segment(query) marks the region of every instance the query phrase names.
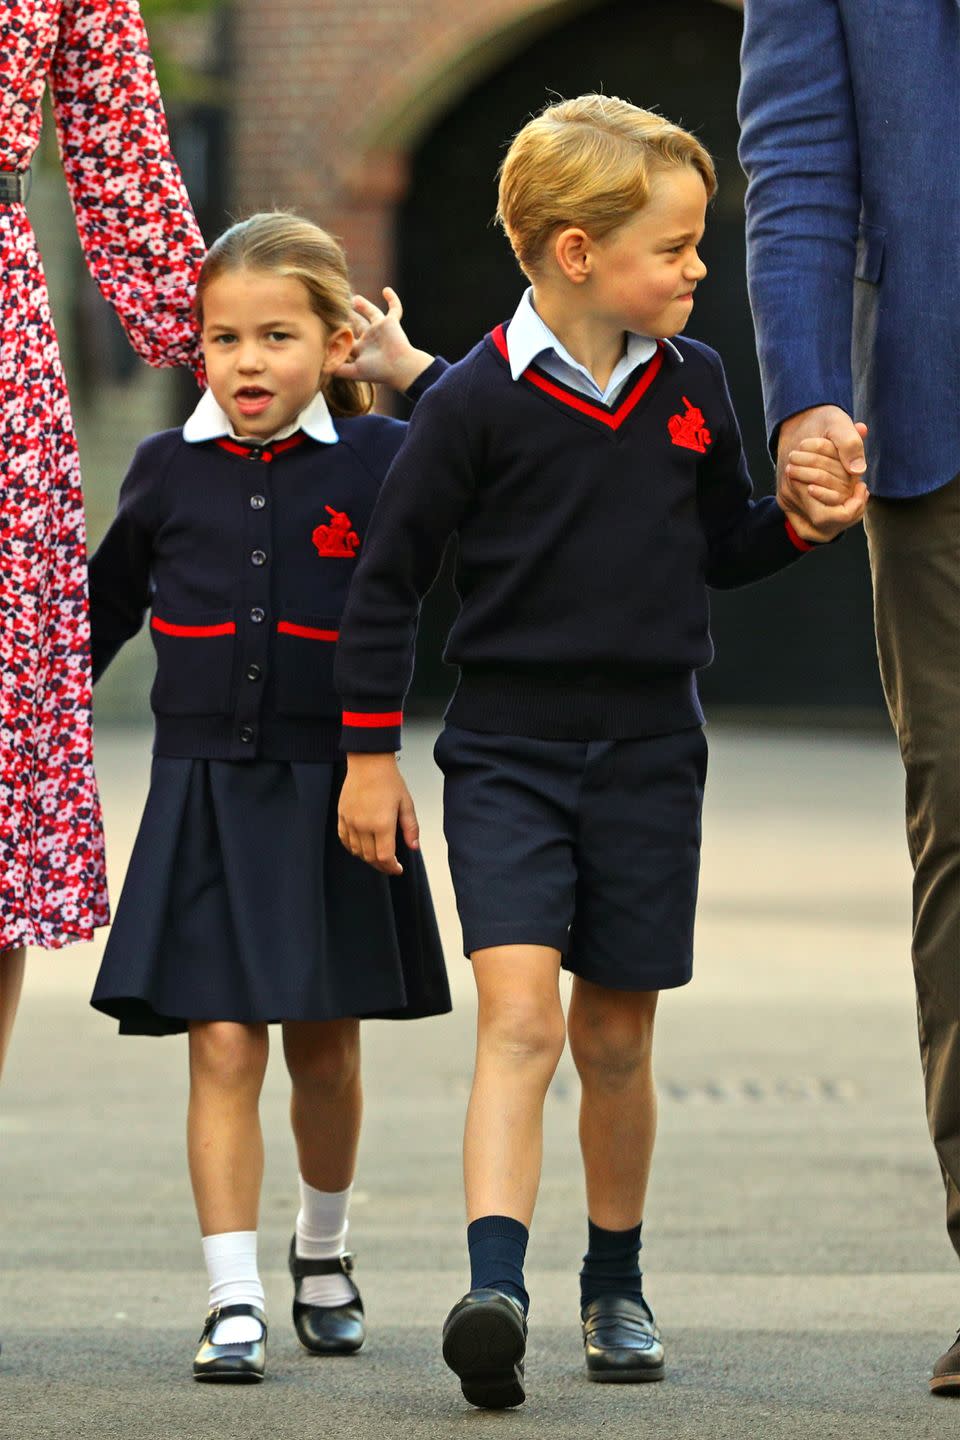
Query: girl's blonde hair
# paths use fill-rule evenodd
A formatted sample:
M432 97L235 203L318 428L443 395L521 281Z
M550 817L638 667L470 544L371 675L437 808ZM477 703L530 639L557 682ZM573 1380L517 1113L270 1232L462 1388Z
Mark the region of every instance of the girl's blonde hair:
M206 288L225 272L246 269L263 271L300 281L307 289L312 309L330 331L353 324L352 289L345 253L339 241L319 226L289 211L257 213L231 226L213 243L200 269L194 305L198 322L203 325L203 298ZM325 376L322 389L332 415L347 417L368 413L375 401L372 385L335 376Z
M658 115L611 95L590 94L549 105L516 134L500 169L497 218L506 233L522 270L530 275L542 260L551 234L562 225L577 225L599 240L626 221L649 201L653 176L669 167L692 166L702 178L710 199L717 189L716 173L709 153L693 135Z

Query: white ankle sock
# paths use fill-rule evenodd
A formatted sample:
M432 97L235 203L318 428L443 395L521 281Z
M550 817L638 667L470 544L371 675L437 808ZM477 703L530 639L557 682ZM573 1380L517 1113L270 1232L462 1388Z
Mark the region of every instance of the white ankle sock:
M257 1231L241 1231L223 1233L203 1237L202 1244L208 1275L210 1308L248 1302L264 1310L265 1298L257 1267ZM253 1317L237 1316L221 1321L215 1328L210 1338L214 1344L242 1343L260 1338L261 1327Z
M334 1259L345 1253L348 1224L347 1217L353 1185L340 1192L324 1192L309 1185L301 1176L299 1180L300 1208L296 1223L296 1254L303 1259ZM306 1304L330 1307L348 1303L358 1293L344 1274L335 1273L330 1275L308 1276L301 1281L297 1291L297 1299Z

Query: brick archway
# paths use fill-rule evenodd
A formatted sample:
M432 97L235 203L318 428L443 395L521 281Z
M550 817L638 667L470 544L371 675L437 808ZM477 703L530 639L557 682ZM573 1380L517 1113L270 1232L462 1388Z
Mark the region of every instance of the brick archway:
M397 7L369 0L235 0L233 28L235 95L232 192L238 213L276 204L290 205L318 219L345 239L357 287L374 293L390 276L393 253L393 216L407 186L407 155L427 126L475 82L542 33L601 0L410 0L400 21ZM739 10L743 0L716 0Z

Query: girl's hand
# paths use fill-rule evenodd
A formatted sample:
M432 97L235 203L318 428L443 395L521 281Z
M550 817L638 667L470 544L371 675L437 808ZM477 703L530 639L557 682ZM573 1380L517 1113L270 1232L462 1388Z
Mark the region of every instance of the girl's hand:
M382 292L387 307L385 312L361 295L353 296L354 314L352 321L356 339L348 359L335 373L344 378L389 385L400 392L406 391L413 382L432 362L434 357L412 346L401 325L403 309L400 299L393 289L386 287Z
M403 869L396 856L398 827L409 849L419 849L419 828L412 799L400 773L394 755L385 754L351 754L339 801L338 814L338 833L341 842L350 853L387 875L400 875Z

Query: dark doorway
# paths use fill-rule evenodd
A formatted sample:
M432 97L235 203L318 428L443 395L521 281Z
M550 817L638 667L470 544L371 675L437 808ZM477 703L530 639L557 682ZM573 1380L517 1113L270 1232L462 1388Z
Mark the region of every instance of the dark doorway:
M741 18L736 11L711 0L618 0L590 7L533 42L440 118L412 156L412 185L398 216L398 284L413 335L455 360L486 331L512 313L524 284L504 237L492 223L496 202L495 173L509 139L531 114L555 97L599 89L655 109L696 132L715 157L720 183L702 252L711 273L699 292L689 333L714 345L723 355L758 491L772 490L773 473L765 441L759 380L744 275L743 176L737 161L736 101ZM813 556L761 587L712 596L716 663L700 678L704 701L761 708L813 707L881 713L882 700L874 655L865 546L860 531L826 554ZM449 562L424 607L414 695L418 708L437 708L452 688L454 673L439 662L439 647L455 608Z

